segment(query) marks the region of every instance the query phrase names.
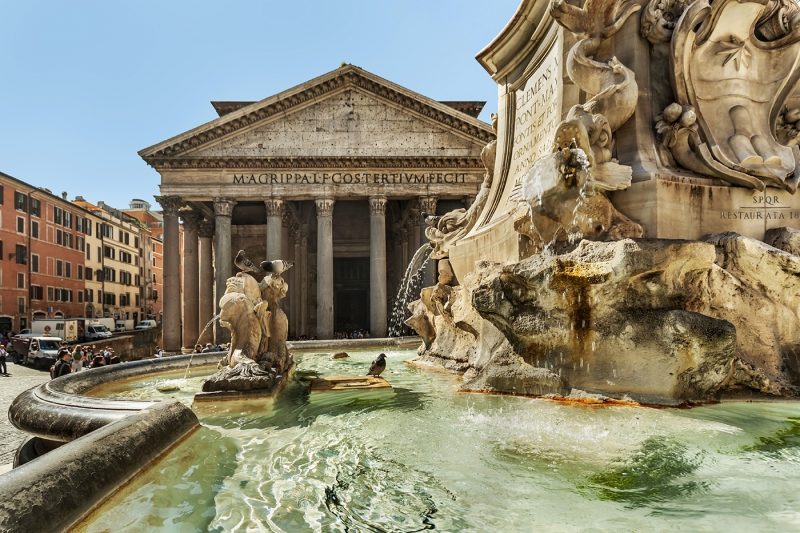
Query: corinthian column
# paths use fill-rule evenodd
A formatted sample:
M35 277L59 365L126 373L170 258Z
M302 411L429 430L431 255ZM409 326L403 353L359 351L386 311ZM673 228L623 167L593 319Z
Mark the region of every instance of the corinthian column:
M216 290L214 298L214 311L219 312L218 305L220 299L225 292L226 282L232 273L231 230L231 220L235 201L227 198L214 198L215 226L215 282ZM228 342L230 335L229 330L221 327L218 321L215 326L215 343L221 343Z
M213 317L215 308L214 297L214 268L213 263L212 240L214 233L214 221L204 220L199 226L198 230L199 238L199 320L198 324L201 335L197 342L203 344L213 341L213 328L209 328L203 331L206 325Z
M198 228L202 217L194 212L181 213L184 224L184 252L183 275L183 305L184 309L183 340L183 346L191 349L198 340L199 304L199 271L198 248Z
M372 337L387 337L387 297L386 274L386 236L385 217L387 201L386 197L370 197L369 201L370 219L370 331Z
M284 209L284 201L278 198L270 198L264 201L266 208L267 236L266 249L266 260L286 259L282 255L282 220Z
M177 196L158 196L157 200L163 209L163 217L164 231L163 236L164 254L164 287L163 310L163 349L168 352L181 352L181 306L179 230L178 211L182 204L181 198Z
M422 212L419 220L420 224L419 228L421 245L429 242L425 236L425 230L427 226L424 220L429 216L435 216L438 198L434 196L428 196L426 197L420 197L420 207ZM434 285L436 282L436 262L430 259L424 271L424 280L423 285L427 287Z
M333 245L332 216L334 205L334 198L320 198L315 200L317 215L317 307L316 311L317 327L317 339L331 339L333 335Z

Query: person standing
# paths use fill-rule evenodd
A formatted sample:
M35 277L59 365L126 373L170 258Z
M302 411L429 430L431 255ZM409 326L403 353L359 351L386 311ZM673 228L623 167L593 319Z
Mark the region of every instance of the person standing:
M72 370L71 366L72 356L68 349L61 349L59 353L59 360L54 364L53 369L52 376L54 379L70 373Z
M8 376L7 368L6 363L7 353L4 345L0 345L0 373L5 376Z

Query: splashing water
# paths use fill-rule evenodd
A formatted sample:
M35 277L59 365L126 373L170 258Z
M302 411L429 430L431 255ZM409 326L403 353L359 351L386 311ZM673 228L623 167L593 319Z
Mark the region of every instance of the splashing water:
M202 339L205 333L212 324L214 324L217 319L221 316L217 314L210 319L204 327L198 336L196 343L201 339ZM192 363L193 357L195 352L193 351L191 355L184 374L184 382L188 377L189 371Z
M389 322L389 337L400 337L405 327L404 322L407 316L407 306L409 302L418 297L422 282L422 274L430 258L432 248L429 243L425 243L416 251L405 272L392 306L392 313Z

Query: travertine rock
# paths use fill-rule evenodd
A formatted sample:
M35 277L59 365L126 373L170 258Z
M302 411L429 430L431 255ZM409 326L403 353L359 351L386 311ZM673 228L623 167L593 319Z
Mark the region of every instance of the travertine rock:
M765 235L764 242L774 247L799 257L800 255L800 230L788 227L776 228L768 230Z
M796 356L800 351L800 318L792 303L800 300L800 259L753 239L729 234L710 237L708 242L654 240L603 242L582 241L574 251L562 255L542 254L512 265L481 263L453 293L452 318L428 314L437 336L420 358L466 374L464 388L524 394L566 393L571 388L660 404L713 399L727 391L745 389L779 395L795 395L800 376Z

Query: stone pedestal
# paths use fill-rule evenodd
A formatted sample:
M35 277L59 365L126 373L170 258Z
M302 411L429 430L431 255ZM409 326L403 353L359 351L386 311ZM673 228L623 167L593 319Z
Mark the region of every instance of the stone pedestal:
M316 311L317 327L317 339L331 339L333 335L334 317L333 294L333 230L332 232L334 200L330 198L320 198L315 200L317 215L317 307Z
M226 280L231 277L233 257L231 251L231 220L235 201L225 198L214 198L215 226L215 286L216 290L214 298L215 306L218 305L219 300L225 292ZM229 330L221 327L218 322L215 326L215 342L218 344L226 342L230 339Z
M768 187L764 192L740 187L733 187L716 180L682 176L667 172L659 172L651 180L635 183L627 190L615 193L612 198L616 208L644 226L647 238L686 239L699 239L705 235L732 231L748 237L763 240L768 229L780 227L800 228L800 195Z
M387 296L386 273L386 237L385 216L387 201L385 197L371 197L369 201L370 217L370 332L372 337L385 337L387 333Z
M180 275L180 254L178 210L182 204L181 198L176 196L164 196L156 198L163 208L164 238L164 286L163 315L163 348L168 352L181 352L181 298Z

